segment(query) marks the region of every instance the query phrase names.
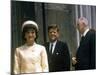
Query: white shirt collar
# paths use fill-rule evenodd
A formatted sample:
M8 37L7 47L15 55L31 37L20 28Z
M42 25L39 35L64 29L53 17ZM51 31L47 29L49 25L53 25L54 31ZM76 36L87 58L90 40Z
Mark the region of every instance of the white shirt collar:
M49 51L51 47L51 44L53 44L52 52L53 54L57 41L57 40L52 43L50 43L49 47Z
M57 45L56 44L57 40L52 43L49 44Z
M85 36L89 30L89 27L88 30L87 28L81 36L84 36L85 38Z

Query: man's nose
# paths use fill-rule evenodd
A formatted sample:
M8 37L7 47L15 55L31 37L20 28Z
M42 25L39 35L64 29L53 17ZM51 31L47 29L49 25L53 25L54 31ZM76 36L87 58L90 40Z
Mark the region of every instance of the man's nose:
M29 32L30 37L32 34L32 32Z
M50 33L53 35L54 35L54 32Z

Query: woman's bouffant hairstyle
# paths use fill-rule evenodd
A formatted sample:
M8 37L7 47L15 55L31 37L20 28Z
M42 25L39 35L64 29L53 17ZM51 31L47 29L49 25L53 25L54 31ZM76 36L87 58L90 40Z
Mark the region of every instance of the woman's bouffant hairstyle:
M25 21L22 26L22 38L24 42L26 41L25 37L25 33L31 30L35 30L36 35L35 42L38 37L38 25L33 21Z

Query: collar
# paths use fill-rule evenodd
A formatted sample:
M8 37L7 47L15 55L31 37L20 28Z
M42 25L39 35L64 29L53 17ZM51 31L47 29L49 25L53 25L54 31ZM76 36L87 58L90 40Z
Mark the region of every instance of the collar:
M52 51L53 54L57 41L57 40L52 43L51 41L49 45L49 51L51 47L51 44L53 44Z
M51 41L50 44L56 45L57 41L58 40L54 41L53 44Z
M25 46L30 47L34 46L35 44L36 46L36 42L34 42L33 45L29 46L28 46L26 42Z
M84 38L89 30L89 27L88 30L87 28L81 36L84 36Z

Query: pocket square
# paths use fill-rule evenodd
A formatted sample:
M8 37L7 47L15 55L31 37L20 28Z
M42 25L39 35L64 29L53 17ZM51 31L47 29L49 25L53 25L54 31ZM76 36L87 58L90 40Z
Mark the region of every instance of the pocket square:
M59 55L59 53L56 53L56 55Z

